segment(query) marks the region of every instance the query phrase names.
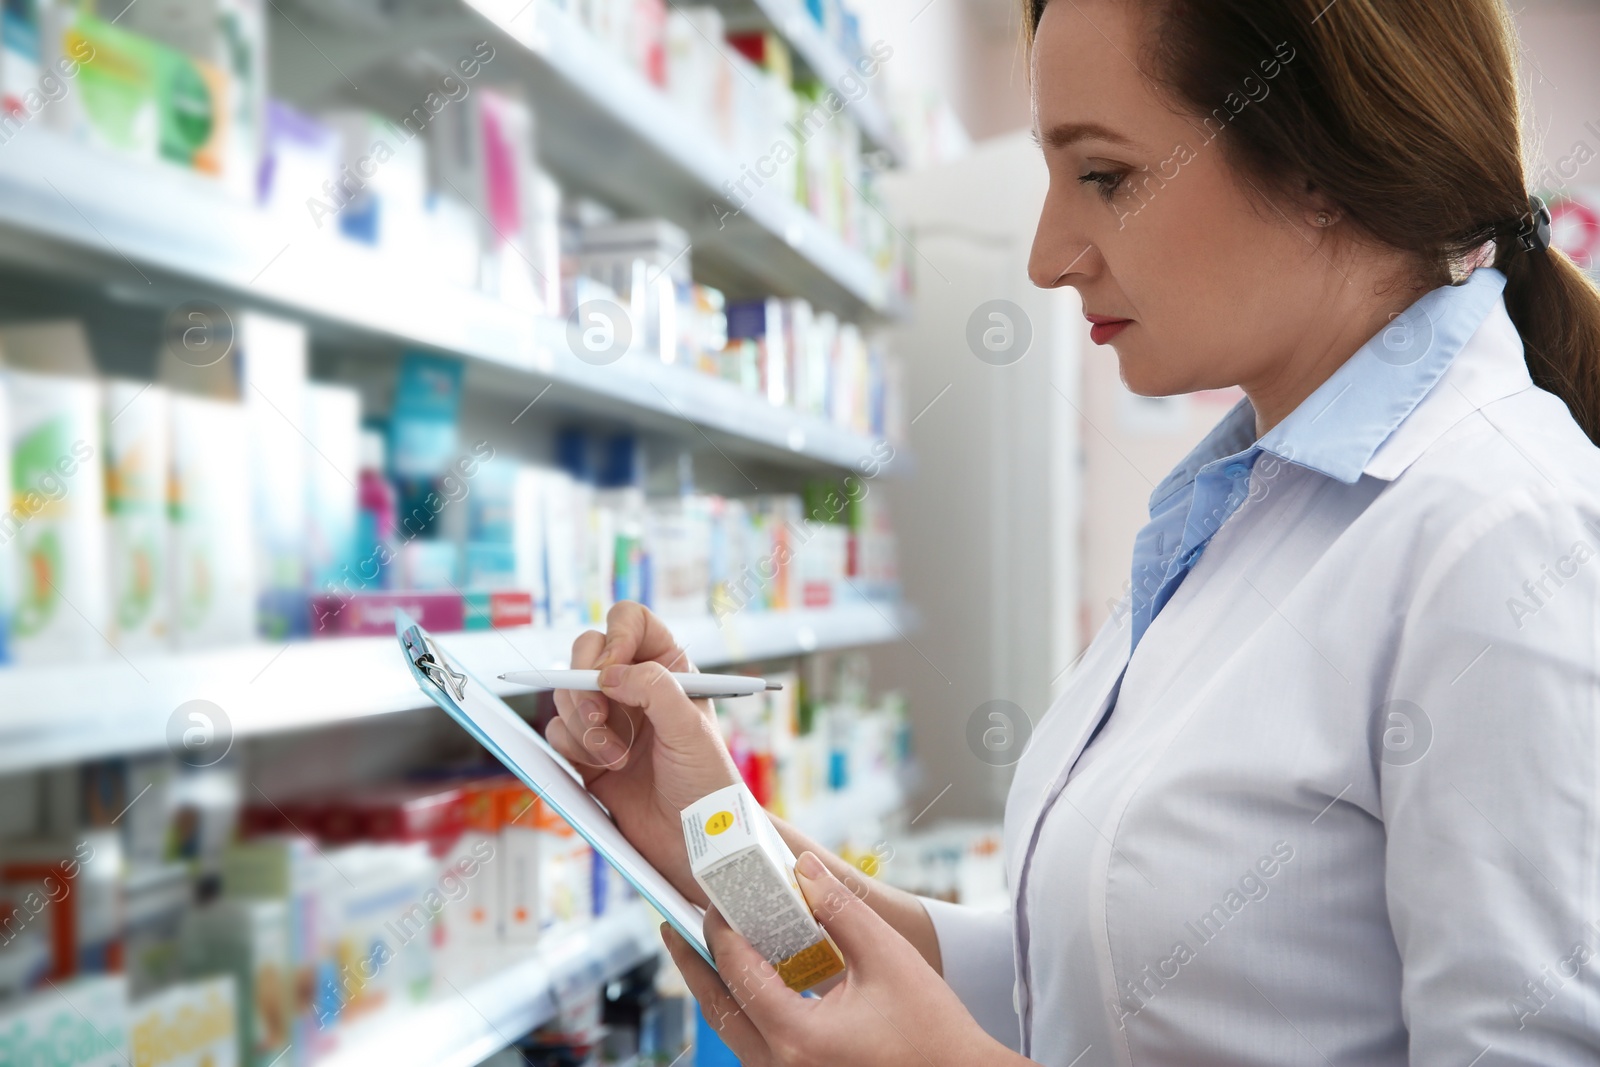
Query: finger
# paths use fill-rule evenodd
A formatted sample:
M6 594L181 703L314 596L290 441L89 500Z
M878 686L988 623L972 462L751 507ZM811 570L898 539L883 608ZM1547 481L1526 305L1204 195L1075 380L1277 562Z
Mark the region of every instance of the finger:
M796 873L801 889L815 917L833 938L850 965L858 967L871 959L898 952L899 944L911 947L882 917L833 875L814 853L806 850L797 860Z
M708 1023L735 1054L741 1063L751 1067L770 1061L770 1053L764 1039L755 1025L739 1006L716 972L682 936L667 923L661 923L660 931L669 953Z
M606 768L594 766L589 760L592 758L583 753L562 719L557 718L551 720L546 729L546 741L561 755L576 768L586 787L606 772Z
M606 710L610 704L599 694L568 690L556 690L553 696L558 715L551 721L561 723L572 742L572 752L563 752L573 763L601 770L620 769L625 763L633 730L630 723L624 727L629 736L620 739L608 721L613 718ZM579 702L585 697L590 699L585 702Z
M775 968L759 954L747 940L732 929L714 907L707 910L705 921L705 937L717 965L716 969L724 984L764 1036L779 1032L797 1023L808 1001L785 984Z
M609 704L602 694L571 690L556 690L553 696L557 712L575 746L574 754L563 752L572 763L605 769L619 769L625 763L633 730L631 721L627 727L628 738L619 736L611 717ZM589 669L604 642L604 636L597 631L586 631L574 641L570 658L574 669Z
M605 695L616 702L640 709L654 726L661 740L676 748L693 750L706 743L721 746L715 722L702 713L701 708L685 694L681 686L668 670L659 663L647 662L629 666L613 664L601 670L600 683Z
M683 671L688 668L671 665L683 663L686 658L667 626L647 608L635 601L619 601L608 611L606 639L596 669L613 664L628 664L657 661L673 670Z

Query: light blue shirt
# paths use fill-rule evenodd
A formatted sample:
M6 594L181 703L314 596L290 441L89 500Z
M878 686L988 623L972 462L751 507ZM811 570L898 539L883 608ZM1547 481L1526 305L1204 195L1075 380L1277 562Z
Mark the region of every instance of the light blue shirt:
M1252 493L1251 471L1262 453L1352 485L1376 451L1433 387L1500 300L1506 279L1498 270L1480 266L1466 281L1429 291L1371 339L1286 418L1260 439L1255 439L1255 413L1249 399L1241 400L1157 487L1149 500L1150 521L1135 538L1131 586L1132 648L1136 649L1146 630L1199 559L1210 539Z

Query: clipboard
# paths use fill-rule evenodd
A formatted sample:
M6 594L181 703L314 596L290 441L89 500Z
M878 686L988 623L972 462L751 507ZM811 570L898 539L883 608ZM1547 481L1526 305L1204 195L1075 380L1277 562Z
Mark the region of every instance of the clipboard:
M406 662L421 691L445 711L566 822L649 902L709 963L714 963L703 937L704 912L681 895L623 835L603 806L589 793L576 771L517 713L473 675L448 656L439 643L404 612L396 610L396 634Z

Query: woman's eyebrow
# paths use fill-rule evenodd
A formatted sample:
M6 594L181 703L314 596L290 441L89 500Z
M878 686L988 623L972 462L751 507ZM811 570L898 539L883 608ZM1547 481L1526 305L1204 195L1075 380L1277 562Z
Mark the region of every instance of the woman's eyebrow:
M1043 133L1034 135L1036 140L1046 148L1059 149L1085 139L1096 139L1124 147L1132 147L1134 142L1105 125L1095 122L1059 123Z

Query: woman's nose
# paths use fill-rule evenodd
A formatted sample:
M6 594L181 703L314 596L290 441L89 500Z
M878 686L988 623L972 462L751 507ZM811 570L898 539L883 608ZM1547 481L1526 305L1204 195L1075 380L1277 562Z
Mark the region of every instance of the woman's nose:
M1071 284L1093 269L1098 256L1093 244L1075 223L1072 211L1056 193L1053 182L1042 207L1030 255L1028 270L1030 279L1035 286L1042 288L1055 288Z

